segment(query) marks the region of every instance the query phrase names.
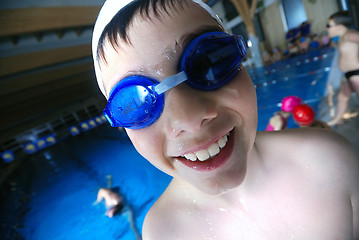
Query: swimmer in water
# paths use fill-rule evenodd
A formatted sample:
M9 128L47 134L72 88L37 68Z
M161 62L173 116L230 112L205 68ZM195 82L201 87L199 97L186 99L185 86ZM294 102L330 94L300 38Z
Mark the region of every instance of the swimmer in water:
M94 203L95 206L104 200L105 201L106 211L106 215L111 218L118 214L125 215L126 215L131 228L136 237L136 240L141 240L142 238L138 230L137 229L133 212L131 208L126 202L124 198L120 195L118 187L114 188L112 188L112 177L110 174L106 175L107 183L108 188L100 188L97 195L97 199Z
M130 139L139 153L157 168L173 177L172 181L146 215L142 228L143 240L156 240L181 239L189 240L210 239L264 239L268 240L289 239L359 239L359 163L355 150L346 139L332 131L314 128L302 128L271 132L257 132L257 98L255 88L250 77L241 63L247 54L246 44L241 36L229 34L212 9L199 0L106 0L95 25L93 39L93 53L96 75L100 89L108 101L104 111L112 127L124 127Z
M103 200L105 201L106 211L106 215L111 218L118 214L127 215L127 218L131 228L136 237L136 240L141 240L142 238L136 226L133 212L131 208L126 203L125 205L125 201L123 198L116 190L117 189L100 188L97 195L97 199L94 204L98 204L99 203Z
M339 56L338 65L341 71L345 73L345 78L341 79L341 84L337 99L337 109L335 117L327 123L330 126L334 126L343 123L343 116L347 109L349 100L352 93L355 92L358 98L359 94L359 32L349 27L352 25L352 19L348 11L340 11L329 17L327 25L327 31L329 36L333 39L338 39L337 47L340 55Z
M104 188L100 188L100 190L98 192L97 199L95 203L97 204L103 200L105 200L105 204L107 209L106 214L107 216L111 218L112 217L116 214L122 211L124 207L124 201L121 195L110 189Z

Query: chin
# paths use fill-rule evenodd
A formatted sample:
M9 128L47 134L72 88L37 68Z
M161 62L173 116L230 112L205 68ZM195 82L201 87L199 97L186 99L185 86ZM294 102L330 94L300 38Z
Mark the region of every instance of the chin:
M215 174L201 181L197 182L196 188L205 193L209 195L221 195L231 191L232 190L241 186L243 183L247 173L247 168L248 154L246 146L245 148L246 143L242 143L234 147L234 151L232 153L231 160L228 161L226 166Z
M233 168L229 171L222 174L222 175L207 179L196 184L195 187L200 191L208 195L217 196L227 193L236 188L240 187L243 182L245 178L246 172L246 166L247 165L243 164L239 167L235 168Z

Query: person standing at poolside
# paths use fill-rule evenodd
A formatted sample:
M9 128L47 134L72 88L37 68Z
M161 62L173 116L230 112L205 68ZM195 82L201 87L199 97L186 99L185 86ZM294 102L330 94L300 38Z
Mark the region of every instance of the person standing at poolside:
M334 126L341 123L344 114L347 109L350 96L354 91L359 97L359 32L350 28L352 20L348 11L340 11L330 16L328 20L327 29L328 35L335 41L339 40L337 46L339 53L338 65L341 71L345 73L345 78L341 79L341 84L337 100L337 109L335 117L327 123L330 126Z

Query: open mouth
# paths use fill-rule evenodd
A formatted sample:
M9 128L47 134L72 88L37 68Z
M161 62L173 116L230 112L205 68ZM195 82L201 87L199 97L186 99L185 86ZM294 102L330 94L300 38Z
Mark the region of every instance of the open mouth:
M208 171L216 169L223 165L227 160L231 154L233 150L234 136L234 132L233 130L221 138L216 142L212 144L207 148L192 153L188 153L183 156L177 158L180 162L189 167L199 171Z

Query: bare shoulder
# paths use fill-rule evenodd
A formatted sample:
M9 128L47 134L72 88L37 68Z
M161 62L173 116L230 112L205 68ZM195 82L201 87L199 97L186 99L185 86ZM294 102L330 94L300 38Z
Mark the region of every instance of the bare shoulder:
M260 148L266 151L274 149L280 152L285 151L289 153L292 151L293 155L297 155L294 153L311 153L312 156L321 159L329 155L333 157L329 158L335 161L337 158L342 159L346 156L350 158L356 156L355 150L351 144L342 136L331 130L318 128L299 128L297 129L290 129L282 131L272 132L260 132L257 137L256 142L260 147Z
M359 161L358 156L354 148L347 139L331 130L316 128L302 128L298 129L292 129L271 133L260 133L258 140L259 149L266 155L276 155L272 160L280 157L285 161L289 161L298 167L309 171L313 174L320 175L323 181L333 182L336 181L338 187L348 190L352 194L355 192L358 197L359 191Z
M176 192L173 185L177 185L172 182L166 190L155 203L148 212L143 223L142 234L144 240L157 240L180 239L185 239L186 231L183 231L183 228L189 220L184 218L184 213L188 207L186 203L183 199L181 195L180 190Z
M312 185L318 194L322 194L326 191L326 196L342 199L340 202L349 204L352 209L353 225L353 233L354 239L359 238L359 161L358 156L353 146L342 136L331 130L323 129L309 128L307 129L292 129L283 131L268 133L263 132L259 133L256 140L257 148L261 155L266 157L265 161L269 161L269 165L277 169L279 165L281 171L276 171L277 174L283 173L288 174L306 179L310 179Z
M359 43L359 31L353 30L354 29L350 29L344 34L343 39L346 41L357 43Z
M143 225L142 230L142 235L144 240L164 239L167 235L167 229L163 227L166 226L163 224L167 221L170 225L171 224L170 217L166 214L165 213L169 211L168 206L161 204L163 196L164 195L162 195L159 200L157 200L153 206L150 209L146 215Z
M293 133L294 142L296 147L297 147L304 153L310 154L311 157L310 160L314 160L318 162L318 164L327 163L338 164L342 165L355 163L357 159L357 155L354 148L346 138L342 136L331 130L326 129L314 128L305 128L303 129L297 129L291 132L289 131L283 133L289 136Z

